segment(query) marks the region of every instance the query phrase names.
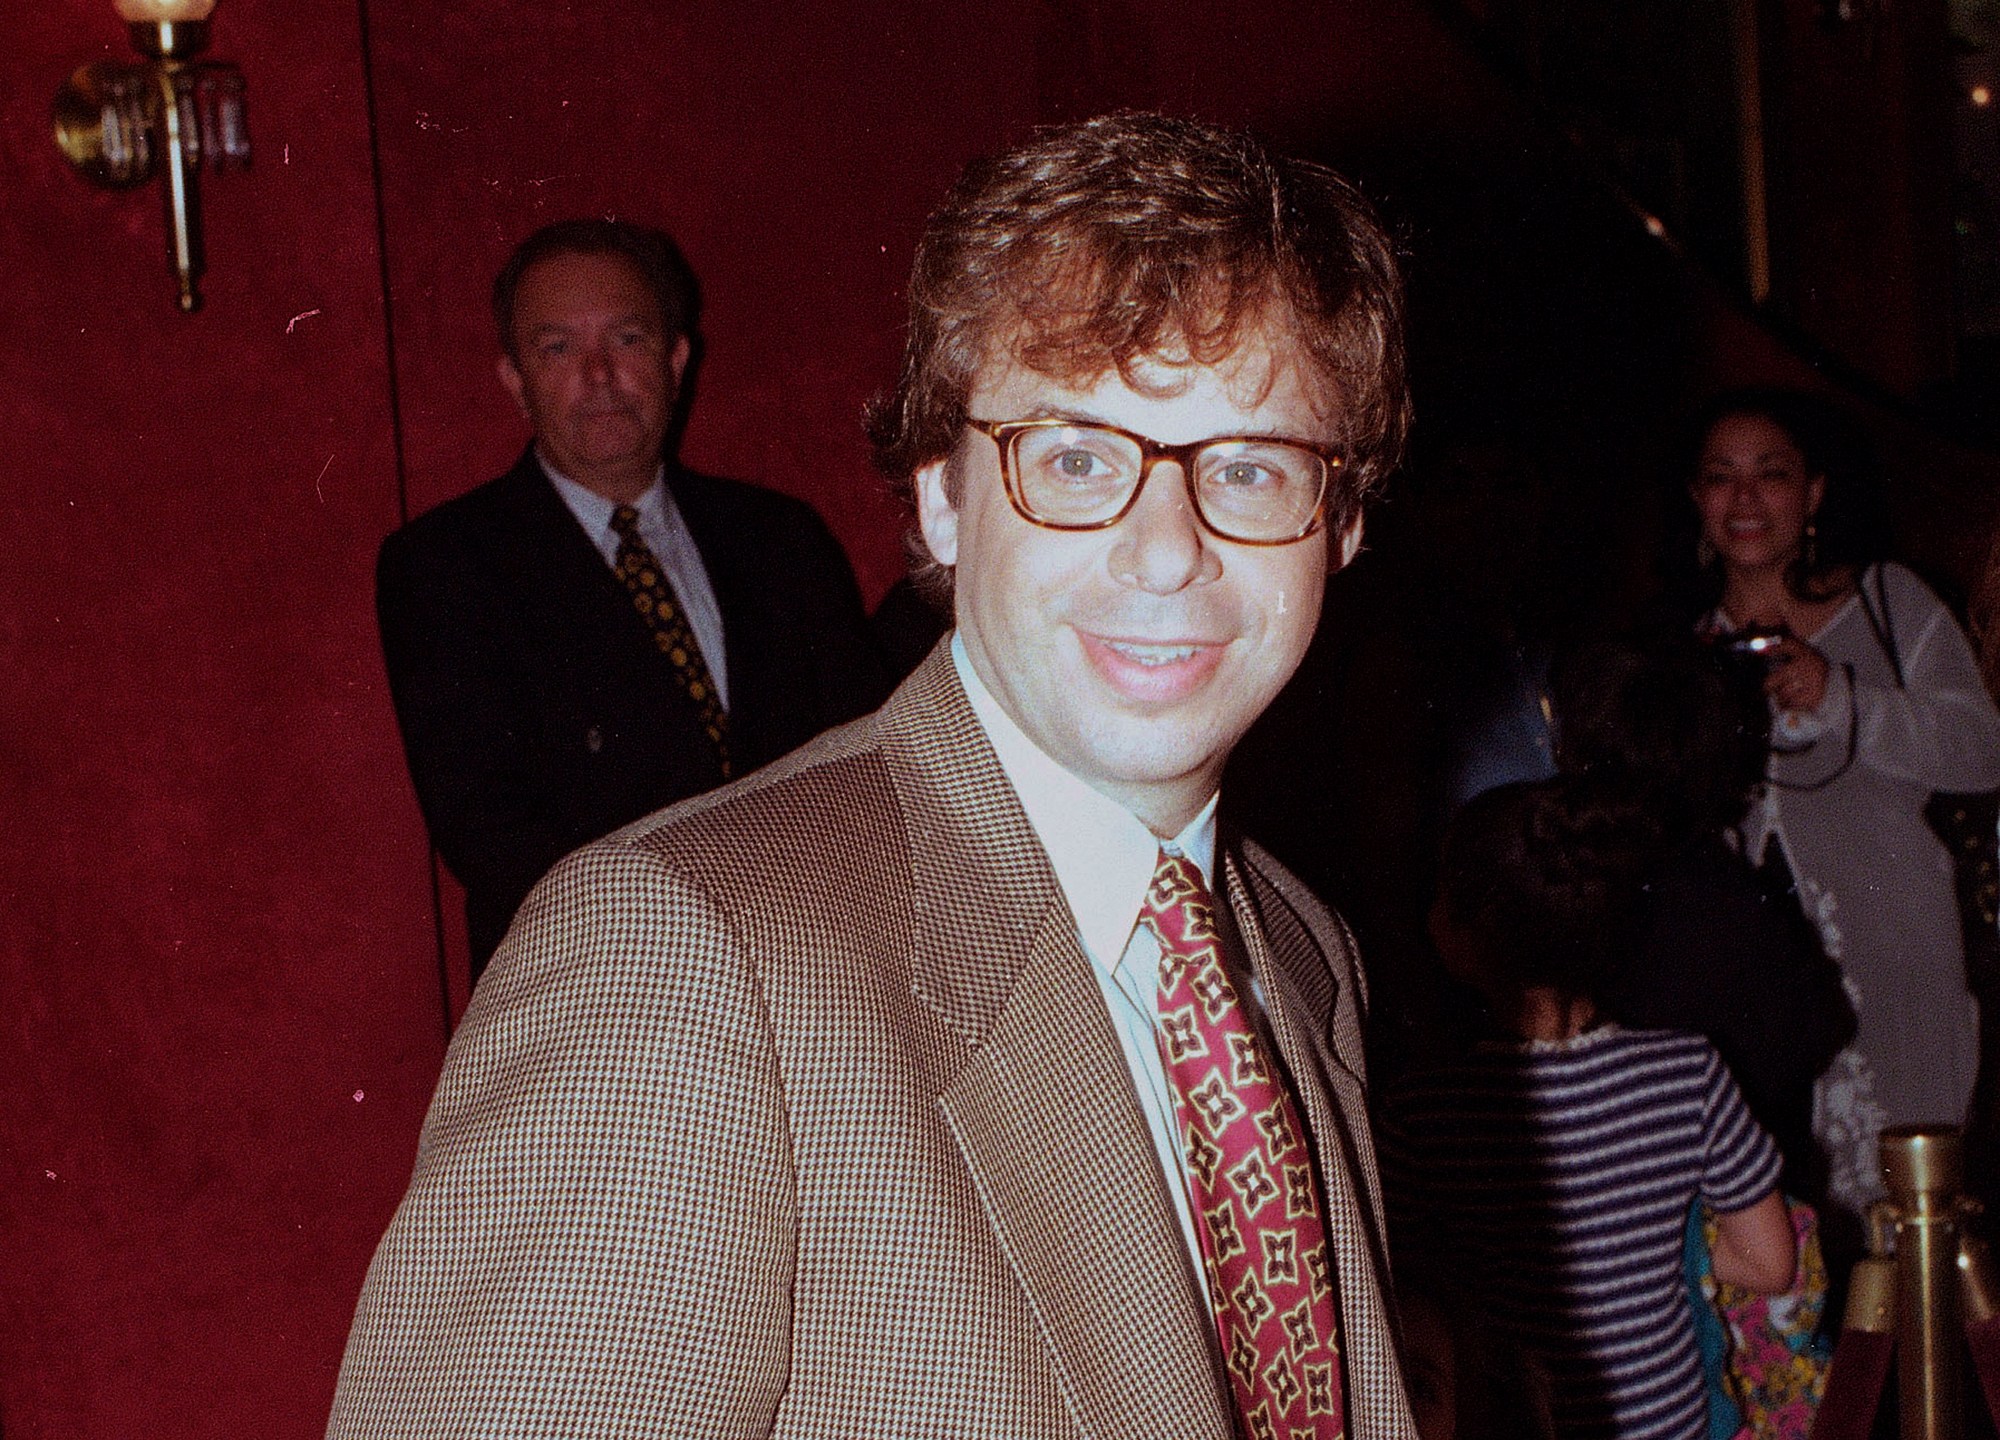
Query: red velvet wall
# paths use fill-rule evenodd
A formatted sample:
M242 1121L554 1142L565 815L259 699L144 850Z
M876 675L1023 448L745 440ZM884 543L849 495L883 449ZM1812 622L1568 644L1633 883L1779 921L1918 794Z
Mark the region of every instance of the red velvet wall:
M523 440L493 377L484 287L511 242L544 219L609 210L672 227L707 283L709 356L685 450L693 461L811 497L847 544L871 596L891 580L899 552L855 425L862 400L891 376L904 272L918 220L969 154L1007 142L1035 120L1139 102L1257 120L1282 134L1373 135L1418 118L1445 125L1468 93L1420 4L1129 0L673 8L632 0L569 4L222 0L214 41L248 76L255 168L208 184L208 308L189 318L173 308L156 193L101 194L67 170L47 136L47 104L73 65L126 49L108 0L63 0L12 12L0 80L0 406L8 543L0 568L0 1165L0 1426L8 1437L311 1435L320 1431L361 1271L402 1187L448 1028L427 853L384 691L371 606L373 551L397 521L496 473ZM381 184L370 164L370 68Z
M12 11L0 97L0 422L9 441L0 581L0 1010L8 1030L0 1048L0 1423L18 1436L310 1434L327 1392L354 1277L394 1196L444 1043L421 827L406 794L377 660L369 595L372 549L397 512L361 58L351 6L247 6L219 18L218 40L250 73L257 168L210 186L210 308L192 319L174 310L157 195L97 193L71 174L48 138L49 100L71 65L127 47L109 5L72 1Z

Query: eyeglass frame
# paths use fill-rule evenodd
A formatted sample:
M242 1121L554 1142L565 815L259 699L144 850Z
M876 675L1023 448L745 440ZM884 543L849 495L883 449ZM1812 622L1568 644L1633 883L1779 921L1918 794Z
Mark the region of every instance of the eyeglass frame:
M1264 547L1290 545L1308 538L1325 524L1326 499L1334 474L1347 466L1348 456L1339 448L1286 436L1269 435L1221 435L1181 444L1162 442L1130 430L1097 421L1051 417L1005 421L984 420L967 415L964 423L996 443L1004 489L1016 514L1032 525L1061 532L1084 533L1113 528L1133 510L1156 464L1171 459L1180 467L1191 507L1201 527L1212 536L1233 544ZM1216 526L1204 511L1195 477L1194 456L1210 447L1241 442L1281 443L1314 454L1322 463L1320 491L1308 520L1296 534L1277 539L1248 539L1228 534ZM1141 452L1140 473L1127 499L1116 513L1102 520L1083 523L1056 522L1031 513L1020 491L1013 464L1014 441L1027 431L1067 426L1110 433L1134 443Z

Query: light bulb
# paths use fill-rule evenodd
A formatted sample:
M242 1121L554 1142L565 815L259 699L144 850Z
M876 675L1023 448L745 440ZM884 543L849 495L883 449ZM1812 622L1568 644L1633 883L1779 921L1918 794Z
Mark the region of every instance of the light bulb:
M113 0L117 15L129 23L137 24L202 22L207 20L215 8L216 0Z

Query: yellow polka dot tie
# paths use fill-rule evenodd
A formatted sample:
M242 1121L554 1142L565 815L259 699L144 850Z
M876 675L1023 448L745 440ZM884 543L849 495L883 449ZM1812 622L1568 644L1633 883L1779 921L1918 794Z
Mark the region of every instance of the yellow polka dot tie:
M731 774L727 729L727 716L694 634L666 578L664 570L639 532L639 514L633 506L619 505L614 511L610 525L620 539L614 567L630 592L635 607L648 626L659 650L666 656L679 683L696 708L702 726L715 747L725 778Z

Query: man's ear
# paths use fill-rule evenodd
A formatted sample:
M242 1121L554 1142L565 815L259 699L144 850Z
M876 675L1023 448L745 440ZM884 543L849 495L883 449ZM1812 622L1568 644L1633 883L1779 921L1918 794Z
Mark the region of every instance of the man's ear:
M950 460L940 459L919 468L913 476L919 528L931 556L938 564L948 567L955 565L958 552L958 533L959 513L949 496L946 475Z
M676 338L668 363L673 391L678 395L692 352L692 346L689 337L684 334Z
M1334 539L1332 550L1333 564L1332 571L1343 569L1355 558L1361 545L1364 525L1363 516L1357 513L1347 529Z
M524 380L513 358L503 353L496 362L496 373L501 383L515 402L524 417L532 418L526 401Z

